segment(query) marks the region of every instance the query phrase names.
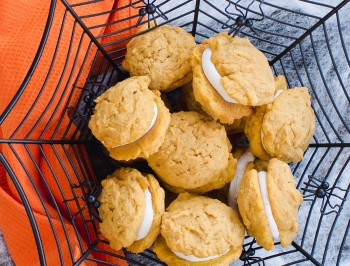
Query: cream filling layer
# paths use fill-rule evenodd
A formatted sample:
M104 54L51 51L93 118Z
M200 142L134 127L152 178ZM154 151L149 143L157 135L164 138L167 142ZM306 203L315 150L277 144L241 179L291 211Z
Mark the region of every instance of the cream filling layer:
M265 211L267 218L269 227L273 237L274 241L279 241L279 233L277 225L272 213L272 211L268 194L267 184L266 177L267 173L264 171L260 171L259 173L258 171L258 176L259 184Z
M153 209L152 200L152 196L148 188L144 191L145 203L145 209L143 219L138 231L137 235L135 240L140 240L146 237L148 234L150 230L153 223L154 212Z
M228 203L230 207L237 211L238 211L237 199L239 187L243 177L246 168L249 162L253 162L255 160L255 156L247 149L243 155L239 158L237 164L237 168L233 179L230 183L230 186L228 194Z
M141 137L133 141L123 144L112 147L115 148L127 145L135 142L139 140L140 139L149 132L154 125L157 119L158 113L158 108L155 102L153 103L154 105L153 107L154 111L154 115L151 121L150 125Z
M214 65L211 60L212 53L211 49L208 47L203 51L202 58L202 68L205 75L209 82L225 101L228 102L237 104L238 102L229 96L223 86L221 82L221 76Z
M174 251L172 250L173 253L177 256L185 260L192 262L198 262L212 260L220 257L224 255L230 251L230 249L227 250L227 251L223 253L218 255L214 255L202 258L199 258L193 255L184 255L183 253Z
M264 150L266 151L264 152L267 152L266 148L265 148L263 140L264 140L264 134L262 128L261 129L260 136L262 145ZM272 102L281 94L284 90L278 90L275 94Z

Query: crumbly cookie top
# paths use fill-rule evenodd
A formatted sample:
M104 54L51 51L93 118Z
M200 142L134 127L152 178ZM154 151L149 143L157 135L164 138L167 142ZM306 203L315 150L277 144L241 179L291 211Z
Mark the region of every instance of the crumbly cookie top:
M270 203L274 218L276 222L279 232L281 244L284 247L290 245L297 233L299 228L298 221L298 209L303 200L301 193L296 189L293 175L288 164L276 159L269 160L267 175L267 185Z
M94 113L89 122L89 126L94 136L101 141L107 148L113 148L119 145L123 145L136 140L142 137L149 127L155 114L154 109L154 100L155 96L153 92L148 89L150 81L149 77L143 76L138 77L132 77L116 84L96 99L96 105L94 111Z
M306 150L314 133L315 125L315 121L314 112L311 106L310 97L307 88L296 88L285 91L275 99L273 103L268 105L263 119L262 128L264 136L263 140L265 149L270 156L274 157L286 162L297 162L302 160L304 151Z
M231 208L217 200L206 197L192 195L187 193L179 194L177 199L169 205L166 212L163 216L161 231L162 235L165 239L168 247L174 251L180 252L186 255L193 255L200 258L226 253L231 247L236 248L241 246L244 240L244 228L237 214Z
M218 179L228 165L231 146L227 138L225 128L218 123L203 115L196 112L180 112L171 114L171 121L164 142L157 152L151 155L147 160L152 169L168 184L177 187L188 189L198 188Z
M99 198L101 205L99 208L99 214L102 221L100 224L100 233L109 240L111 247L117 250L131 245L135 240L138 231L144 216L145 204L144 190L150 185L147 180L138 170L130 168L120 168L101 182L103 189Z
M151 79L150 89L169 90L183 85L189 82L192 78L190 59L192 50L195 46L195 42L193 36L180 27L176 27L164 25L132 39L127 46L127 51L123 63L123 67L129 71L132 76L143 75L148 75Z
M210 83L206 77L202 67L202 53L208 46L207 40L204 40L202 44L198 45L193 49L192 53L191 60L193 75L193 91L196 101L198 101L205 112L207 112L214 120L218 120L223 123L230 124L234 123L235 120L247 116L251 115L253 112L253 108L249 106L244 106L239 104L235 104L225 101L219 93L215 89Z
M234 38L225 33L219 33L208 40L208 43L212 52L211 60L222 77L221 82L227 93L234 99L243 105L258 106L271 102L273 98L275 88L273 75L267 60L263 53L251 44L249 40L245 38L235 37Z

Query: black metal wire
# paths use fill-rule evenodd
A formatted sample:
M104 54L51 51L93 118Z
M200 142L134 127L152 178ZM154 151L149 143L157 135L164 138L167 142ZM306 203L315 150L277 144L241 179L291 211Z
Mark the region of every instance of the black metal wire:
M0 161L4 167L16 189L18 193L28 216L28 219L30 223L33 233L33 234L37 249L40 265L46 265L45 255L42 241L39 229L32 209L26 194L22 186L18 180L14 172L11 168L11 167L2 153L0 153Z

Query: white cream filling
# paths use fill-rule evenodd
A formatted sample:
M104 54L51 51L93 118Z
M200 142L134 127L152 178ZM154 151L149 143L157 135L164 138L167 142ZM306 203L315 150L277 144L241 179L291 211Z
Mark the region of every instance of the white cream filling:
M218 255L214 255L202 258L199 258L193 255L184 255L183 253L174 251L172 250L173 253L177 256L185 260L192 262L198 262L212 260L220 257L224 255L230 251L230 249L227 250L227 251L223 253Z
M261 132L260 136L262 145L265 151L266 152L267 152L265 147L264 144L263 139L264 141L264 134L262 129L261 127ZM272 102L283 92L285 91L283 90L278 90L275 94Z
M274 241L279 241L279 233L277 225L272 213L267 187L267 183L266 178L267 173L265 171L261 171L259 172L258 173L258 177L260 189L264 206L265 211L267 218L269 227L273 237Z
M152 196L148 188L144 191L145 203L145 209L143 219L138 231L137 235L135 240L139 240L145 238L148 234L151 228L153 221L154 214L152 202Z
M158 115L158 108L155 102L154 101L154 105L153 107L154 111L154 115L152 119L149 127L148 128L141 137L133 141L123 144L112 147L115 148L126 145L130 144L134 142L135 142L140 139L151 130L151 129L155 123Z
M230 207L237 211L238 211L237 199L239 187L243 177L246 168L249 162L253 162L255 160L255 156L247 149L243 155L239 158L237 164L237 168L233 179L230 183L230 186L228 194L228 203Z
M237 104L238 102L229 96L223 86L221 82L221 76L214 65L211 60L212 53L211 49L208 47L203 51L202 58L202 68L205 75L208 80L214 88L226 102L235 103Z

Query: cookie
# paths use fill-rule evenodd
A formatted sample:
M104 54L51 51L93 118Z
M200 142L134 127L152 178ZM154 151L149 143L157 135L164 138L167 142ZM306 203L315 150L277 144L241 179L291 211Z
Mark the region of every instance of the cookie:
M170 114L160 97L159 91L152 91L147 88L151 80L146 76L139 77L132 77L118 83L96 99L96 105L92 116L89 122L89 126L94 136L103 143L109 152L111 157L117 160L122 160L126 161L138 158L146 158L151 154L157 151L161 144L163 143L166 131L170 122Z
M210 116L205 112L203 111L202 107L199 102L198 103L195 99L192 83L190 83L185 85L182 89L182 93L183 93L187 108L188 111L194 111ZM230 134L228 135L239 133L244 131L247 116L243 116L243 117L238 119L234 119L232 123L230 124L223 124L226 130L227 134ZM236 110L231 110L234 112L223 113L223 115L237 115L238 109ZM250 112L246 115L248 115L252 114L252 112ZM247 109L252 110L252 107Z
M179 27L165 25L133 38L128 44L125 58L121 65L129 71L131 76L141 76L146 75L151 78L150 88L163 91L169 91L185 84L192 80L192 74L190 60L192 50L195 46L194 37L183 29Z
M161 218L164 212L164 190L160 187L158 182L152 175L148 174L144 176L138 170L130 168L120 168L101 182L102 186L102 191L99 200L101 204L98 210L102 223L100 223L100 231L103 236L108 239L111 248L118 250L125 247L130 251L137 253L143 251L151 246L160 232Z
M281 92L276 99L270 104L257 108L255 114L248 118L245 129L245 132L250 143L251 151L258 157L263 160L267 160L270 158L277 158L285 162L298 162L302 160L303 154L307 148L313 136L315 128L315 119L314 112L311 106L310 97L307 88L295 88Z
M237 119L247 116L251 115L253 112L253 108L249 106L245 106L238 104L232 103L225 100L222 97L216 90L208 80L203 70L202 63L202 56L203 52L209 45L206 39L201 45L197 45L193 50L191 60L193 75L193 90L194 96L196 101L199 102L203 110L211 116L214 120L218 120L223 123L227 124L231 124Z
M267 250L272 250L274 247L274 241L280 241L282 248L290 245L297 234L299 228L298 221L298 209L303 200L301 193L295 188L294 179L288 164L274 158L268 162L267 172L262 171L257 172L253 163L249 163L244 174L243 179L239 188L237 200L240 214L250 236L255 237L258 244Z
M274 78L266 57L245 38L234 37L230 36L226 33L219 33L202 44L200 48L194 52L194 56L197 52L197 63L201 58L202 62L201 65L206 78L215 89L227 102L236 103L247 106L258 106L266 104L272 101L274 93ZM193 61L192 66L199 65Z
M223 126L203 115L195 112L180 112L171 114L171 122L166 134L165 141L156 153L152 154L147 160L149 165L155 172L163 182L167 184L167 188L175 193L179 193L183 190L188 190L192 192L202 193L222 187L232 179L235 169L236 160L232 157L230 144Z
M244 227L237 213L224 204L217 200L201 196L192 195L187 193L179 194L177 199L170 204L162 218L161 235L156 241L154 245L154 250L159 258L171 266L176 265L227 265L231 262L239 257L242 251L242 246L244 239Z

